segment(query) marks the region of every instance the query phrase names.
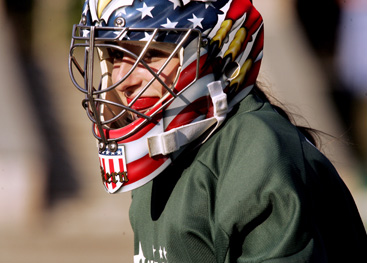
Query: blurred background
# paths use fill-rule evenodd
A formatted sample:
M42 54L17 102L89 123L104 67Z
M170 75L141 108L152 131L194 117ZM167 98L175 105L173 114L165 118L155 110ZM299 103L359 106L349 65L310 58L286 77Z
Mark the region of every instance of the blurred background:
M132 262L133 252L133 237L128 218L130 194L108 195L101 184L96 143L91 131L91 125L81 105L83 95L72 85L68 73L68 55L72 25L79 22L83 0L66 0L62 1L44 0L0 0L0 77L1 81L0 112L1 131L0 146L0 263L85 262ZM367 53L362 45L367 39L367 2L363 0L326 0L322 1L312 0L255 0L255 5L263 15L265 23L265 50L260 79L271 95L286 106L287 110L294 114L296 123L310 126L321 131L321 149L333 163L353 194L363 220L367 226Z

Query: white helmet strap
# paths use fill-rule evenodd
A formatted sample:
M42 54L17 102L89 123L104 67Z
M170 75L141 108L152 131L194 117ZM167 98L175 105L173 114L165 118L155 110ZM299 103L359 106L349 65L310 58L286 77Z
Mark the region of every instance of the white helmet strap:
M214 116L210 118L176 128L171 130L148 138L148 147L150 156L155 156L161 154L165 155L177 151L183 146L188 144L199 138L202 134L216 123L216 125L207 136L202 143L206 141L212 134L224 121L228 112L227 95L223 91L223 85L221 81L215 81L208 84L207 86L212 100Z

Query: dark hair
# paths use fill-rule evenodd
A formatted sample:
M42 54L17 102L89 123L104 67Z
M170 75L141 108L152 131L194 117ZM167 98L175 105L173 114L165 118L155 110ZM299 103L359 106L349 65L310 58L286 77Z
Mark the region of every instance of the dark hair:
M292 114L288 111L287 111L285 106L280 101L273 97L268 94L265 93L262 88L259 87L260 85L263 86L261 83L257 82L255 85L254 90L259 97L264 100L269 102L278 113L297 127L300 132L314 145L319 148L321 140L319 135L319 131L310 127L302 126L296 124Z

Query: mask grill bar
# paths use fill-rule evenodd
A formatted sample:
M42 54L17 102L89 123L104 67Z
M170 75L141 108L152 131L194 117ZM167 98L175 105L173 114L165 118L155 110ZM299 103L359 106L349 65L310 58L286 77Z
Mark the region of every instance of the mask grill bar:
M162 109L166 107L177 97L189 87L198 79L199 71L199 64L201 41L201 32L195 29L191 29L145 28L121 28L92 26L74 25L72 41L69 56L69 71L73 84L82 92L87 95L82 103L87 113L88 117L93 123L92 133L100 142L105 147L114 142L123 140L133 135L151 121ZM131 70L132 72L136 68L139 63L145 66L152 76L152 79L143 88L135 98L126 106L103 98L100 95L115 88L128 77L129 73L116 83L106 88L93 86L94 60L97 57L93 50L100 48L113 48L125 52L129 52L120 46L111 44L120 41L128 36L129 32L135 33L135 31L146 32L150 35L140 55L131 54L136 60ZM176 92L161 79L160 75L173 57L180 52L180 49L184 49L187 42L192 40L197 41L197 50L195 55L196 65L195 75L185 87ZM178 31L179 40L175 48L158 70L159 71L155 71L148 66L143 59L144 55L155 38L159 34L172 34L177 34ZM162 105L152 111L147 115L130 108L155 80L159 82L167 92L162 102ZM108 138L110 128L105 126L116 121L124 115L128 110L139 116L141 120L133 129L118 138ZM101 107L108 104L115 107L119 107L123 110L116 112L115 116L105 120L101 114ZM85 49L85 54L84 69L78 62L77 58L74 54L78 48ZM84 81L84 88L79 84L74 75L73 69L81 75ZM107 37L106 31L113 31L113 37Z

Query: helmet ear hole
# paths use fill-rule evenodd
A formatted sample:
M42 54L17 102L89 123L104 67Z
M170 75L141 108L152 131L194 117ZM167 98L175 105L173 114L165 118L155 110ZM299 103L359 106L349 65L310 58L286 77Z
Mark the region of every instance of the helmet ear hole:
M224 71L224 73L227 79L230 80L235 79L238 75L240 71L240 66L238 62L232 62L228 64Z

